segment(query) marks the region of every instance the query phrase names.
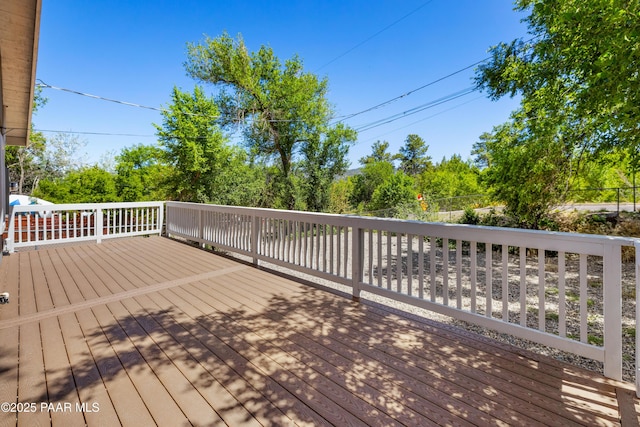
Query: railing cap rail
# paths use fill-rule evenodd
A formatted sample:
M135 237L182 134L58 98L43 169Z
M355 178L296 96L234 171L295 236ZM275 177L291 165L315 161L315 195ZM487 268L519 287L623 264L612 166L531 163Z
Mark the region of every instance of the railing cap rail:
M165 202L157 201L151 201L149 202L136 202L96 203L57 204L47 205L14 205L9 207L15 212L43 212L69 210L95 210L99 208L113 209L139 207L139 208L150 207L162 207Z

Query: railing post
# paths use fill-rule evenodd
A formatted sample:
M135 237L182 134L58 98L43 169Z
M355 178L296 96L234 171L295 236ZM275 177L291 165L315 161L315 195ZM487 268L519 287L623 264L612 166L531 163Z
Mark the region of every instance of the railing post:
M259 266L258 252L260 233L260 218L256 215L252 215L251 232L251 238L250 242L251 248L251 252L253 256L253 263L255 266Z
M15 215L13 207L10 207L8 218L9 218L8 230L7 233L6 248L8 253L13 253L15 250L14 246L15 230Z
M621 246L614 244L605 244L603 260L603 287L604 309L604 375L610 378L621 381L622 379L622 303L621 280Z
M96 208L95 222L94 226L95 228L95 232L96 240L97 244L100 244L102 240L103 232L103 226L104 220L103 211L101 207Z
M198 210L198 232L199 246L204 249L205 247L204 239L203 224L203 212L202 210Z
M362 281L364 256L364 233L362 229L354 224L352 228L352 243L351 247L352 252L351 256L352 264L352 297L353 301L358 302L360 301L361 287L360 282Z
M161 202L159 207L158 208L157 225L158 231L158 235L162 237L162 233L164 224L164 212L166 204L163 202Z

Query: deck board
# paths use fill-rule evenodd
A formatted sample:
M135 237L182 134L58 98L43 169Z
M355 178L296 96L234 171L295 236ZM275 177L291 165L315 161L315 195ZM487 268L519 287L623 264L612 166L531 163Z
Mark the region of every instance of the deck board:
M168 239L158 237L124 239L17 253L5 258L0 266L0 290L11 292L11 303L0 307L0 402L62 403L70 404L73 410L60 412L39 410L34 413L0 413L0 425L242 425L253 426L288 425L459 425L620 425L620 417L636 422L638 402L633 396L631 385L609 380L597 374L449 326L372 303L354 303L350 299Z
M426 363L424 367L419 366L422 355L416 355L402 359L392 346L385 345L380 339L380 335L367 333L366 329L373 326L367 321L358 324L350 325L349 331L360 331L360 334L336 334L325 332L325 336L333 335L339 337L324 349L322 353L334 351L335 342L341 338L344 346L357 355L356 361L371 366L377 366L381 364L393 368L383 382L373 382L381 390L387 383L404 384L412 382L412 378L419 378L424 376L424 371L430 372L434 378L425 378L426 382L420 383L414 382L413 390L426 388L428 382L438 392L430 396L435 402L444 401L445 405L452 405L448 396L455 395L459 396L457 405L462 407L468 418L478 419L489 423L491 419L484 413L473 408L478 407L486 407L498 405L488 397L482 397L486 383L476 382L475 387L471 386L472 379L467 376L464 381L466 387L459 386L456 382L443 380L447 375L455 372L464 374L447 366L450 360L442 360L438 363L432 362ZM536 420L501 407L499 413L494 412L498 418L502 417L505 422L518 422L529 425L537 424ZM304 324L306 329L313 330L323 326L312 316L296 314L292 319L294 324ZM335 315L339 317L341 314L328 305L321 309L329 315ZM273 324L268 326L265 330L272 330L282 324L282 320L275 318ZM375 378L375 372L370 372L366 377ZM375 340L375 347L367 343ZM248 282L239 282L246 286ZM294 327L293 323L285 327ZM531 407L530 412L537 408ZM526 402L516 402L521 405ZM448 376L456 378L453 374Z

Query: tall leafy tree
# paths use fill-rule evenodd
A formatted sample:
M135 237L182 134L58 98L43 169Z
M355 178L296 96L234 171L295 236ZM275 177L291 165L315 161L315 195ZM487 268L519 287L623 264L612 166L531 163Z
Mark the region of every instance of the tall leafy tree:
M399 169L409 176L417 176L425 170L431 165L431 159L427 154L429 146L426 143L421 137L415 134L409 134L405 141L405 145L400 148L400 152L393 157L400 161Z
M225 144L225 139L218 124L219 112L214 100L206 96L201 87L196 87L191 94L174 87L171 97L172 101L168 108L162 113L163 119L162 125L155 125L160 144L164 150L167 163L172 167L172 171L167 177L166 182L170 197L183 201L206 202L214 201L215 195L220 193L221 180L230 150Z
M340 124L330 129L321 138L308 141L302 148L304 159L301 164L304 180L304 194L307 209L313 211L322 211L329 207L331 184L336 176L343 173L348 167L347 155L348 146L343 142L356 140L356 132Z
M416 178L416 184L422 194L431 199L439 199L480 194L483 190L479 182L479 169L469 161L463 161L460 155L454 154L449 159L443 158L442 161L425 171ZM464 204L464 199L460 202Z
M398 171L376 188L372 196L371 202L369 206L372 211L386 210L386 212L380 212L379 215L393 217L397 216L399 208L403 205L416 203L416 193L414 189L414 183L413 179L402 172Z
M360 173L352 177L353 183L353 189L351 197L351 201L353 205L358 207L359 210L368 209L373 197L374 193L379 186L388 181L394 174L394 167L389 161L378 161L365 164Z
M38 187L33 194L38 197L56 203L103 203L120 201L116 191L115 176L107 171L97 166L91 166L73 170L60 177L51 179L43 179Z
M223 124L229 126L240 126L252 153L267 158L276 160L280 172L278 188L285 192L281 196L286 207L296 208L296 182L291 177L297 153L302 153L302 163L307 162L308 170L317 160L313 146L324 138L340 145L346 145L353 136L345 127L331 129L329 121L333 113L326 97L328 83L326 79L319 79L316 75L304 71L301 59L297 55L281 64L271 48L263 46L256 52L249 52L241 36L235 40L226 33L214 39L208 38L201 43L188 45L188 58L185 65L188 74L200 81L215 84L221 89L217 99ZM347 150L343 148L328 150L329 155L344 156ZM341 163L342 159L333 159L336 164Z
M541 221L549 210L563 201L569 187L571 175L575 169L574 147L572 141L564 141L557 129L548 129L546 136L541 129L530 129L531 123L524 118L522 113L517 113L511 121L495 128L491 139L486 139L486 150L492 161L492 166L483 171L482 180L494 200L504 202L506 211L525 228L538 228Z
M494 131L492 140L486 140L485 159L492 162L485 175L494 195L506 203L509 211L530 226L536 227L544 210L562 201L570 180L578 171L577 165L584 165L587 153L604 153L616 145L634 153L640 141L638 122L640 110L640 79L637 71L640 67L640 2L625 0L517 0L516 9L530 13L525 20L533 37L526 41L520 39L491 48L492 59L479 67L476 79L478 86L495 99L508 95L521 95L521 108L513 114L510 122Z
M520 39L507 43L501 43L491 49L492 60L480 66L477 76L477 85L487 91L492 98L518 94L522 96L522 111L529 120L544 121L557 124L560 117L564 126L557 126L565 137L569 137L583 150L601 149L616 145L634 148L640 143L638 120L640 109L640 77L637 71L640 67L640 2L625 0L517 0L516 9L530 13L525 20L532 38L526 42Z
M388 151L389 146L389 142L385 141L375 141L372 146L372 153L369 155L363 157L359 160L360 164L364 165L375 162L385 162L392 163L394 157Z
M144 145L140 144L130 147L124 148L116 158L115 170L116 174L116 186L117 192L122 201L164 200L165 196L163 186L164 177L171 174L165 161L163 150L159 146L151 145Z

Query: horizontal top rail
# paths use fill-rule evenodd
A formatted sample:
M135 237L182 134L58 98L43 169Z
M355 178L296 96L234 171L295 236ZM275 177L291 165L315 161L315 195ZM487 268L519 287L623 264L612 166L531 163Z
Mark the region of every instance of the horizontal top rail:
M65 204L39 205L35 204L31 205L16 205L10 206L10 212L39 212L62 211L87 210L106 209L140 208L153 207L163 207L164 202L152 201L150 202L127 202L105 203L87 203Z

